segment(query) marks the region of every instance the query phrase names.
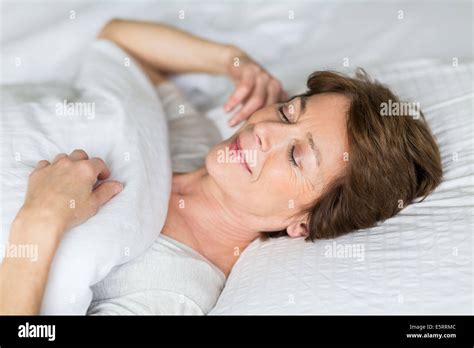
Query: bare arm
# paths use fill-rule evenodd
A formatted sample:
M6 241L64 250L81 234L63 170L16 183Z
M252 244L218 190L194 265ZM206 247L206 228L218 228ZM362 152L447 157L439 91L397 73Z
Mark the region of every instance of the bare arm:
M39 313L50 267L61 238L68 229L85 221L96 213L98 209L120 191L122 187L120 183L112 181L104 182L92 189L98 179L106 179L110 174L104 162L97 158L89 159L86 153L81 150L75 150L68 156L64 154L58 155L52 163L42 160L29 177L28 188L24 203L11 226L9 244L18 246L27 245L37 247L37 258L6 256L0 267L0 315L15 314L30 315Z
M229 122L232 127L251 116L253 112L260 108L289 98L279 81L271 75L242 50L234 45L218 43L198 37L173 27L158 23L115 19L105 25L98 37L113 41L133 56L141 63L151 80L155 81L151 69L167 73L176 73L199 72L226 75L235 82L236 87L224 106L225 111L232 111L237 105L242 104L241 108Z
M25 258L5 257L0 268L0 314L4 315L9 314L25 314L27 315L39 313L44 291L48 276L50 266L59 241L57 237L64 232L64 227L60 226L56 221L49 221L40 217L23 210L18 215L14 221L11 228L9 244L14 246L27 245L37 247L38 259L34 260L31 258Z
M128 20L114 19L105 25L98 37L108 39L113 41L137 58L152 67L163 72L174 73L201 72L215 74L226 74L231 65L233 57L239 56L243 54L237 47L218 43L203 39L173 27L158 23Z

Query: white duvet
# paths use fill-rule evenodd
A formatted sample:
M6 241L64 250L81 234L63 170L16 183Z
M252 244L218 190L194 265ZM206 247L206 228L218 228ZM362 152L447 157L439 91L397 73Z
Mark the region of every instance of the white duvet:
M90 156L103 158L111 170L111 179L120 180L124 185L124 190L91 219L68 232L61 242L53 262L41 310L41 314L85 314L92 298L92 293L89 287L105 277L114 266L124 263L139 255L152 244L162 229L167 211L171 181L171 171L166 120L159 100L153 87L137 65L120 49L110 42L101 40L91 44L72 87L50 83L42 85L14 85L2 87L1 168L0 176L2 213L0 243L7 245L10 224L24 199L28 176L39 160L44 159L52 160L59 152L69 153L77 148L84 149Z

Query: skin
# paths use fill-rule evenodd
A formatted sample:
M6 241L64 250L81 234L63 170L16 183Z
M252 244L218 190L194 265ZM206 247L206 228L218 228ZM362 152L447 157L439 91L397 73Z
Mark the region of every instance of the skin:
M290 237L303 237L308 235L306 223L308 217L304 214L296 214L317 198L330 180L344 170L344 154L348 148L345 123L349 101L346 97L335 94L319 94L308 99L305 113L300 113L300 97L285 104L284 110L294 110L291 123L283 122L277 111L279 104L266 107L255 112L241 128L229 139L215 146L207 155L205 167L188 174L174 175L172 193L166 222L162 233L191 246L215 264L227 275L240 254L262 231L274 231L286 229ZM225 149L236 137L240 137L242 149L253 151L256 155L255 165L251 167L251 174L240 163L220 162L217 154ZM317 142L320 153L319 165L307 141L308 131ZM288 150L295 141L295 157L299 167L293 167L288 158Z
M287 98L287 93L283 90L281 82L274 77L242 50L234 45L218 43L203 39L173 27L157 23L116 19L109 22L98 35L99 38L113 41L136 59L148 73L153 82L157 83L165 79L168 74L190 73L194 72L227 75L235 84L235 89L224 105L224 110L229 112L239 110L229 119L229 123L232 127L245 120L255 111L262 107Z
M132 21L114 20L105 26L98 37L114 41L134 57L154 84L163 83L169 73L198 72L224 74L234 81L236 88L224 106L227 111L237 110L229 123L235 124L245 121L235 135L211 149L206 159L205 167L190 173L173 175L172 190L167 217L162 233L190 246L212 262L227 275L240 254L262 231L287 229L289 236L302 237L308 233L305 223L307 216L295 214L319 195L325 183L344 168L343 155L347 148L345 132L345 112L349 101L340 95L326 94L311 97L306 104L306 111L302 113L300 99L294 99L284 105L283 109L290 122L286 123L278 112L279 102L288 97L279 82L237 47L208 41L164 25ZM90 159L83 150L75 150L69 156L60 153L51 163L42 159L30 176L24 204L11 225L9 244L38 244L39 253L38 262L5 257L0 268L0 314L38 314L52 261L61 239L68 230L95 215L100 208L122 190L122 184L115 181L107 181L94 188L98 179L108 179L110 173L105 163L99 158ZM226 150L238 135L242 149L256 155L251 174L242 164L219 160L219 154ZM312 135L322 155L317 165L307 142L308 132ZM294 155L299 167L293 167L288 158L288 149L296 143ZM71 209L71 199L75 204Z

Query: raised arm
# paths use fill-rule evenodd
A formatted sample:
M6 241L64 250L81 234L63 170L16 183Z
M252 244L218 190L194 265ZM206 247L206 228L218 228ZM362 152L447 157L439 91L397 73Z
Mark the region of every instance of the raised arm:
M234 125L248 118L253 112L262 107L283 100L288 97L280 82L270 74L241 49L231 44L223 44L204 39L170 26L162 24L139 21L115 19L106 24L97 37L107 39L116 43L147 67L166 73L180 73L197 72L226 75L236 83L236 88L223 107L227 111L232 111L237 105L242 104L242 108L238 111L230 121L230 125Z
M106 179L110 174L105 164L101 159L95 158L89 159L86 153L81 150L75 150L69 156L62 154L58 155L51 164L44 160L39 162L37 166L30 176L24 204L12 224L8 244L17 246L30 245L37 247L37 255L35 259L5 256L0 268L0 315L18 314L25 315L31 315L39 313L51 263L62 236L68 229L85 221L96 213L101 206L107 202L122 189L122 185L114 181L103 182L93 190L97 178Z
M113 41L139 59L149 65L161 71L171 73L201 72L213 74L225 74L232 62L232 58L243 54L236 46L222 44L203 39L173 27L158 23L115 19L105 25L98 37L108 39Z

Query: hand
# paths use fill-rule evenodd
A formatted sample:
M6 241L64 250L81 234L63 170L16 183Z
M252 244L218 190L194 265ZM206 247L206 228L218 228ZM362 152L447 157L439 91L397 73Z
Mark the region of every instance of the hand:
M29 177L28 187L24 204L21 210L42 219L46 219L52 223L58 223L62 228L58 230L63 232L75 225L80 224L96 214L99 208L107 202L115 195L121 191L123 187L121 183L114 181L103 182L94 189L94 185L98 179L105 179L110 176L110 171L100 158L89 158L86 152L82 150L75 150L68 157L65 153L57 155L52 163L45 160L40 161Z
M245 54L241 52L237 54L234 54L232 60L228 73L229 77L235 82L236 88L224 106L224 110L228 112L232 110L240 103L242 103L242 107L232 118L229 122L229 126L233 126L250 117L254 112L262 107L281 101L288 99L288 94L284 91L280 82L276 78L272 76L262 67Z
M95 214L101 206L122 190L122 185L115 181L103 182L94 189L97 178L105 179L111 175L104 162L98 158L89 159L87 154L81 150L75 150L70 155L60 154L50 163L45 160L40 161L29 177L28 187L24 204L12 224L9 240L10 245L32 244L37 246L39 258L34 262L22 257L6 256L0 266L0 315L12 314L31 315L37 315L40 310L50 268L59 242L65 231L74 225L80 224Z

